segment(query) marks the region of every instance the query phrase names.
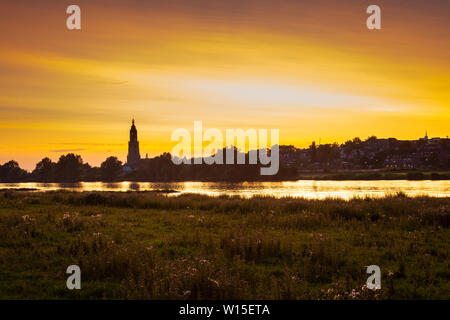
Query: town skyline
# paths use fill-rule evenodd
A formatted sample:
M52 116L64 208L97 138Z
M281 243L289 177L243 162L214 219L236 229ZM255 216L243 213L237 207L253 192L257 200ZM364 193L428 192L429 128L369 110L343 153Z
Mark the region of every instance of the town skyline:
M133 116L131 128L127 132L128 138L127 142L122 143L123 149L119 154L105 153L99 162L93 162L83 156L83 150L75 149L54 150L50 152L57 154L53 157L43 152L43 156L28 166L22 164L16 158L12 157L4 161L0 161L0 165L10 161L14 161L18 162L20 167L30 172L36 168L36 164L44 158L48 158L56 163L61 156L72 153L73 154L80 155L84 162L94 167L100 167L101 163L109 157L115 157L125 165L130 165L130 158L135 163L142 159L150 159L161 156L166 153L170 153L171 149L152 154L139 147L142 145L146 146L145 139L138 139L138 133L140 130L135 125L135 119ZM378 142L385 142L394 141L398 143L406 142L416 144L422 142L428 144L438 144L444 141L445 145L450 144L450 140L447 135L446 137L438 137L428 136L428 130L425 130L424 136L413 139L401 139L397 137L380 137L373 135L363 138L356 136L341 142L336 141L328 142L322 142L320 138L312 141L308 144L304 146L300 146L291 144L285 144L280 141L279 145L281 154L291 147L297 152L309 152L311 146L320 147L337 147L341 149L347 144L357 141L365 142L374 139ZM377 145L378 150L373 150L374 153L379 152L383 152L387 147L387 143L386 146ZM259 149L248 149L244 152L256 151ZM228 147L224 141L223 147L224 149ZM448 151L444 157L449 157ZM173 147L177 142L172 142ZM203 144L204 149L208 144ZM192 142L192 149L194 146L194 142ZM193 153L192 159L196 157ZM142 136L139 132L140 138ZM307 156L301 156L304 158Z

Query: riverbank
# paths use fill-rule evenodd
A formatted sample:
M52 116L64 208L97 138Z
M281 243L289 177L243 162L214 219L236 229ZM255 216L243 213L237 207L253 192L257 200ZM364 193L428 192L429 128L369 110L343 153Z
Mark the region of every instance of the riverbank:
M221 197L217 198L195 195L168 197L158 193L70 192L34 192L2 191L0 197L0 299L63 299L72 298L95 299L99 298L140 299L423 299L450 299L449 280L450 198L407 198L403 193L381 199L325 200ZM364 286L367 278L366 265L379 265L382 273L382 290L375 292L366 290ZM66 267L72 264L79 265L82 271L82 289L70 291L66 287Z
M227 179L221 179L217 177L209 178L201 178L201 176L191 179L186 180L174 178L172 179L136 179L136 177L130 177L110 180L94 179L84 179L80 181L49 180L17 179L10 180L6 179L0 179L0 184L11 183L70 183L91 182L114 183L128 182L143 183L172 183L195 182L239 183L246 182L278 182L287 181L310 180L325 181L323 180L340 181L347 181L351 180L358 181L374 181L381 180L385 181L396 180L423 181L428 180L434 181L441 180L450 180L450 171L430 171L391 169L350 170L299 170L291 168L287 174L285 168L280 174L272 176L263 176L259 175L250 179L241 179L238 177Z
M334 180L338 181L347 180L405 180L415 181L426 180L450 180L450 171L427 171L405 170L342 170L334 172L318 171L313 172L303 171L299 171L298 179L307 180Z

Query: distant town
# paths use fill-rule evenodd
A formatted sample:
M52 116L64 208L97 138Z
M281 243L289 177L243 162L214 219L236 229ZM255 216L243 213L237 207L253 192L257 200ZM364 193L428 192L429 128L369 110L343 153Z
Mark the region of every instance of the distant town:
M223 166L212 164L193 165L187 164L175 165L171 160L171 156L168 152L156 157L141 159L136 127L133 119L128 146L127 162L123 163L116 157L109 157L98 167L93 167L83 161L80 155L71 153L61 156L56 163L48 158L42 159L31 173L22 169L14 159L0 166L0 182L68 182L91 181L239 181L318 179L345 180L352 179L403 179L418 180L431 179L438 180L450 179L450 138L429 138L426 132L424 137L415 140L399 140L395 138L379 139L373 136L363 140L355 138L342 144L317 144L313 141L308 148L297 148L291 145L279 145L280 169L276 175L268 177L261 176L259 172L260 164L248 164L249 153L245 154L247 164L239 164ZM235 148L234 152L241 152Z
M450 138L429 138L426 133L425 136L416 140L399 140L395 138L379 139L374 136L363 141L357 137L342 144L323 144L316 146L314 141L308 149L299 149L292 146L280 146L280 158L287 166L295 166L302 169L366 169L385 168L408 169L449 169L450 163Z

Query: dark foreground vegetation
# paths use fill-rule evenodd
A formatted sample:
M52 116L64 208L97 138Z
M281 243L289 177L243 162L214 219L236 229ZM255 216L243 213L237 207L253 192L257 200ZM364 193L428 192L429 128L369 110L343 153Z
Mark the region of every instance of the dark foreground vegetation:
M0 196L0 299L57 299L61 298L106 299L114 298L159 299L450 299L449 245L450 198L408 198L401 194L382 199L322 200L256 198L250 200L226 197L214 198L196 195L170 197L156 193L80 193L58 192L41 193L10 191L1 191ZM382 289L375 292L366 289L366 265L380 265ZM82 274L82 290L66 289L66 267L73 264L80 265Z

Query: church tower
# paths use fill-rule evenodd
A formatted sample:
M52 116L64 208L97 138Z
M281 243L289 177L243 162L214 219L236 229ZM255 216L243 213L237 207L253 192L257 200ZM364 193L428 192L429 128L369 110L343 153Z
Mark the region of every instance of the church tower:
M128 144L128 148L127 163L129 166L136 165L139 161L140 160L139 143L137 137L137 130L135 126L134 118L133 117L132 124L130 131L130 140Z

